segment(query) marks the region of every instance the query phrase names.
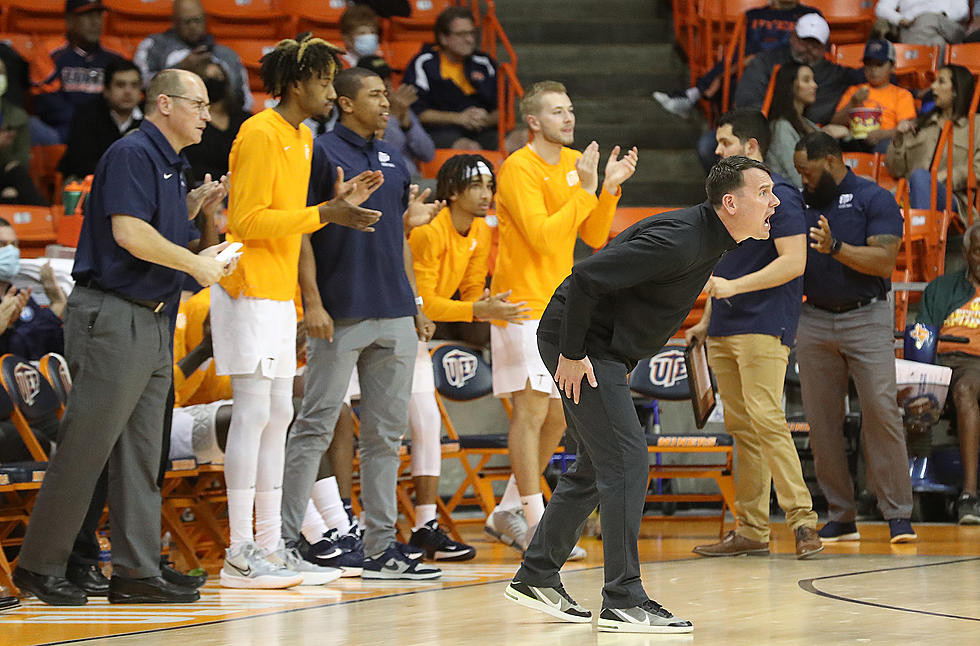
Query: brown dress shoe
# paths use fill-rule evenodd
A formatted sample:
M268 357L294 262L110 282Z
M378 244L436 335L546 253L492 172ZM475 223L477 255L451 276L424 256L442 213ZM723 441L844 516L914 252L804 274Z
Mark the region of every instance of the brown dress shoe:
M794 532L796 545L796 554L798 559L805 559L823 550L824 547L818 534L814 528L803 526L798 526Z
M712 557L721 556L736 556L745 554L754 555L769 555L769 543L754 541L741 536L732 529L722 541L714 544L701 545L694 548L693 552L700 555Z

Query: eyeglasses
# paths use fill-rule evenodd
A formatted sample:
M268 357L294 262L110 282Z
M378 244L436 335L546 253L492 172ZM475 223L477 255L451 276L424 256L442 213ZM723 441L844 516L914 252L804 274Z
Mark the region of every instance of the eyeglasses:
M167 94L168 97L182 99L189 102L197 110L200 115L203 115L209 112L211 104L199 99L178 95Z
M475 29L470 30L452 31L448 32L449 36L467 37L471 37L476 38L479 34L479 30Z

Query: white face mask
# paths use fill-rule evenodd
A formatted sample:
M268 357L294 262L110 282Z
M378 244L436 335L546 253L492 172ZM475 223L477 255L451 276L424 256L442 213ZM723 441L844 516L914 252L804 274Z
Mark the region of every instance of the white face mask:
M379 44L379 36L375 33L369 33L367 34L361 34L354 37L354 50L358 56L368 56L372 55L377 51Z
M7 92L8 83L7 76L4 74L0 74L0 96L2 96Z
M20 265L20 249L16 246L11 244L0 248L0 281L9 282L19 273Z

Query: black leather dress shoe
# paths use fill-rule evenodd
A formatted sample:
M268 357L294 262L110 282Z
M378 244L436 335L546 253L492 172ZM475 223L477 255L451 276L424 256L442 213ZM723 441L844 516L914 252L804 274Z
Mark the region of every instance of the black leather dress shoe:
M83 591L66 578L39 574L17 566L12 577L14 584L24 592L32 594L46 604L56 606L79 606L87 604L87 597Z
M161 557L160 567L161 569L161 576L168 582L177 586L194 590L198 589L206 583L208 578L206 574L194 575L181 573L173 567L173 563L169 561L166 557Z
M100 568L95 565L80 565L68 564L66 571L66 578L72 583L84 591L87 596L107 596L109 589L109 579L104 576Z
M160 576L136 579L113 576L110 582L108 597L109 603L189 603L199 600L200 594L195 590L182 587L170 583Z
M0 597L0 611L3 611L19 607L21 605L20 601L17 597L11 596L6 597Z

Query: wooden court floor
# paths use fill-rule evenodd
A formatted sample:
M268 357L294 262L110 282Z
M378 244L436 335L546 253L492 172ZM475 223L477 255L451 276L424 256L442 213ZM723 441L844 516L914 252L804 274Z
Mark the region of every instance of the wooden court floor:
M772 556L706 559L691 555L690 548L717 538L718 522L677 520L644 522L641 549L644 582L649 595L696 626L690 636L600 634L590 625L565 624L508 602L502 593L520 560L515 550L487 541L475 527L464 534L480 550L475 561L443 565L444 576L438 582L370 583L348 578L329 586L278 591L226 590L209 581L199 603L175 606L111 606L99 599L82 608L51 608L31 598L20 609L0 614L0 646L61 643L103 643L115 646L179 646L370 645L521 645L573 646L603 644L631 646L699 643L714 645L815 645L872 644L914 646L922 644L980 644L980 528L919 524L917 544L890 546L886 524L861 524L862 542L826 546L825 552L805 562L794 559L791 533L783 526L775 527ZM589 560L567 566L562 578L568 592L596 614L601 604L601 542L585 538Z

